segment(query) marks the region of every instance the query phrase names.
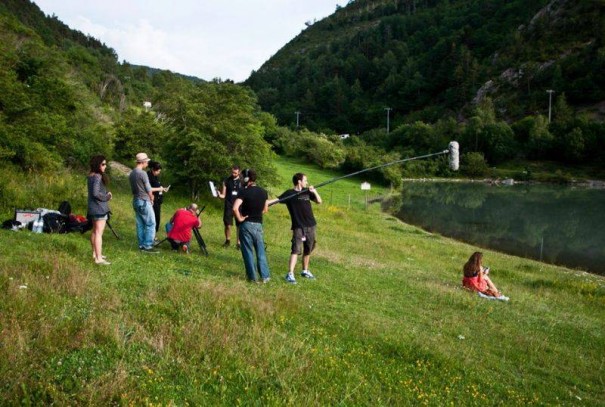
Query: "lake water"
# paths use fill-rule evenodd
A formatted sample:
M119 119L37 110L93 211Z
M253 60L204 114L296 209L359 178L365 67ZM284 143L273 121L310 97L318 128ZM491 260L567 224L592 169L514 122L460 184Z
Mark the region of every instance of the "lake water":
M408 223L416 225L428 230L482 247L491 248L499 251L605 275L605 190L553 185L524 185L500 186L481 183L456 183L410 182L404 184L401 207L396 216Z

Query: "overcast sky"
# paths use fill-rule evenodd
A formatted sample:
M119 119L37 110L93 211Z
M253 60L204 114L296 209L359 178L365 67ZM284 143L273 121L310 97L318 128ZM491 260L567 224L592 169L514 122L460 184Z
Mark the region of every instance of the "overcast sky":
M116 51L120 61L164 69L209 80L218 77L239 82L244 80L282 47L304 29L307 21L319 20L333 13L337 5L346 6L347 0L33 0L45 14L55 16L70 27L95 37Z

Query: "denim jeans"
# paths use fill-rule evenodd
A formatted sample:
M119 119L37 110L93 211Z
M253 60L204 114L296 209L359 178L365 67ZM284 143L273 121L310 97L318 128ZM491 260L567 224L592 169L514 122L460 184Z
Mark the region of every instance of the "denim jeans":
M261 223L245 222L239 226L239 235L242 254L246 270L247 278L252 281L257 280L256 275L257 265L261 279L270 278L270 272L267 261L265 250L263 235L263 227ZM254 252L256 252L256 262L255 264Z
M155 216L152 205L150 201L137 198L133 199L133 208L135 212L136 226L138 244L139 248L144 248L149 249L153 247L155 235Z

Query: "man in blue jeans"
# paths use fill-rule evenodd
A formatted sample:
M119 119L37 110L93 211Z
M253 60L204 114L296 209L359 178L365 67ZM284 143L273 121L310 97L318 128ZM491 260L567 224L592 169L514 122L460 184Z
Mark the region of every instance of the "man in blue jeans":
M135 213L137 236L139 249L143 252L148 253L158 253L153 248L153 244L155 236L155 216L153 208L154 195L149 180L148 175L145 171L150 160L146 153L138 153L136 156L136 166L130 173L129 178L131 189L133 196L133 208Z
M246 169L242 173L245 189L240 189L233 205L233 213L239 225L239 237L241 244L241 249L248 280L252 282L257 282L257 278L256 274L257 268L263 283L269 282L270 277L270 272L267 261L264 244L262 222L264 213L268 212L268 195L266 191L256 185L257 175L255 171ZM256 254L256 264L255 261L255 252Z

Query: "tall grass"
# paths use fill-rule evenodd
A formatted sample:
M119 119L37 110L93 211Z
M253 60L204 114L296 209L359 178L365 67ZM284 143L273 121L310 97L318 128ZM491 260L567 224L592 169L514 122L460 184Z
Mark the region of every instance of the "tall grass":
M359 180L342 180L320 190L325 204L314 207L318 223L318 246L310 265L317 279L292 286L284 282L290 246L289 216L284 205L273 206L265 218L265 230L272 280L266 285L247 284L240 253L223 247L221 202L206 195L200 204L207 204L202 232L211 256L173 254L165 245L159 255L145 255L137 251L133 216L125 178L113 178L113 225L121 240L105 232L104 247L112 266L102 267L93 265L88 235L39 235L28 232L0 231L0 397L6 404L313 405L483 405L487 404L600 405L605 399L605 278L485 250L496 283L512 300L508 303L486 301L460 288L461 266L475 248L401 223L370 204L366 210L365 193L359 189ZM280 159L277 163L283 182L270 190L273 197L289 187L291 174L303 170L314 185L335 175L300 163ZM29 196L23 185L51 198L58 185L23 176L19 185L3 178L0 183L11 187L11 194ZM71 181L58 203L69 196L75 213L85 212L85 177L64 173ZM166 219L188 200L171 192L166 195L163 212ZM3 203L0 213L10 215L13 205ZM51 205L24 200L33 207Z

